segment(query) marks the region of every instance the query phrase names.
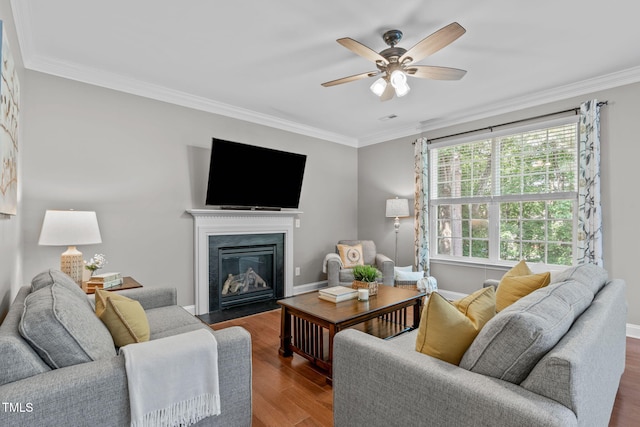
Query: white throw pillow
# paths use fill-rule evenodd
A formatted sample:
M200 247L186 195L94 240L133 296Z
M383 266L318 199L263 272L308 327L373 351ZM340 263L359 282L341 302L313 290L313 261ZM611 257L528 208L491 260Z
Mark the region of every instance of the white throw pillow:
M404 271L400 270L402 271L396 271L395 274L395 279L401 281L416 281L424 277L424 272L422 271L418 272L408 271Z

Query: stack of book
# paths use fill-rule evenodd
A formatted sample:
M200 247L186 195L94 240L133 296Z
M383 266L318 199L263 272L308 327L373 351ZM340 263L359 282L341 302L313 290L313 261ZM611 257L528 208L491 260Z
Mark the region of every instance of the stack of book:
M91 276L90 280L87 283L87 288L92 289L106 289L123 284L123 279L121 273L115 272L113 273L105 273Z
M348 300L357 298L358 293L357 289L355 289L343 286L335 286L333 287L325 288L319 290L319 298L324 300L329 301L336 303Z

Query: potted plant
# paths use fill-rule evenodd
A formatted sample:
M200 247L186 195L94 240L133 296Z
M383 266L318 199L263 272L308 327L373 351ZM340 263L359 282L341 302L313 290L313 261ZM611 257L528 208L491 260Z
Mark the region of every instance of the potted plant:
M363 288L369 289L369 295L373 296L377 294L378 285L377 278L380 277L380 273L374 266L368 265L357 265L352 268L354 279L352 286L354 289Z

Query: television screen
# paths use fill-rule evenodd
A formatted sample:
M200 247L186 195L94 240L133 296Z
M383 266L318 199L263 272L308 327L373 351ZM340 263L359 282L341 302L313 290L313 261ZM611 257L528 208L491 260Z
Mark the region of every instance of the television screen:
M218 206L230 208L261 208L268 209L291 208L298 208L306 160L306 155L298 154L213 138L206 201L207 205Z

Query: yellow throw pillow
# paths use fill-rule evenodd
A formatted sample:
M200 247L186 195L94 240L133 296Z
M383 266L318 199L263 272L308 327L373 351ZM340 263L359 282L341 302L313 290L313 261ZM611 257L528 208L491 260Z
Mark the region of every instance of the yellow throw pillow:
M337 246L340 257L344 267L349 268L358 265L364 265L362 244L359 244L351 246L350 245L338 244Z
M115 293L97 290L96 295L96 313L98 316L107 327L112 336L116 346L122 347L128 344L149 341L150 335L150 327L144 310L139 302ZM102 296L97 294L102 292Z
M427 304L422 314L416 344L416 350L420 352L453 364L458 365L464 354L482 328L495 314L495 292L493 286L479 290L457 301L450 302L436 292L432 293L428 299Z
M496 293L496 311L499 312L523 297L536 290L546 286L550 283L550 272L537 274L533 274L526 264L524 260L522 260L505 274L499 284Z

